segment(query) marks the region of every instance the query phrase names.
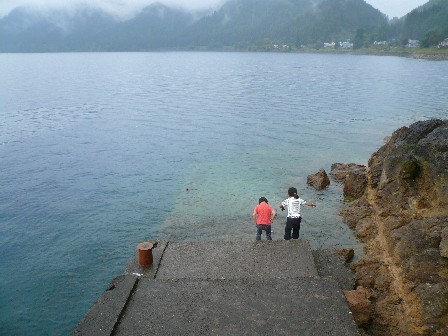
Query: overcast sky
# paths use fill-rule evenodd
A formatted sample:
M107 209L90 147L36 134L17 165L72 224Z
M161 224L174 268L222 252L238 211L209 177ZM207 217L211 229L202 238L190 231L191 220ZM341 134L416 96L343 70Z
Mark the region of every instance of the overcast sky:
M110 12L123 16L127 16L131 15L140 9L156 1L154 0L64 0L0 0L0 16L4 16L12 9L19 6L26 6L31 5L38 8L43 9L51 7L58 7L56 8L66 7L70 9L81 3L92 5L102 8ZM391 18L396 16L401 17L417 7L427 2L429 0L367 0L365 1ZM184 8L195 9L206 9L211 7L215 7L226 0L158 0L168 5L176 5Z
M389 16L389 18L397 17L401 17L405 15L414 9L428 2L428 0L365 0L365 1L385 14Z

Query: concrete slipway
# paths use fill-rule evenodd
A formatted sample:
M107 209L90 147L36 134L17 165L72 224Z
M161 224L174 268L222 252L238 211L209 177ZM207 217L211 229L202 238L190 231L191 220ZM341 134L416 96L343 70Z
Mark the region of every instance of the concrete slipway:
M75 329L72 335L317 335L351 336L359 334L342 292L352 282L341 261L325 251L311 251L308 241L299 239L294 241L228 242L221 241L213 242L183 243L159 242L153 250L154 264L149 268L140 268L137 254L129 263L124 274L114 279L109 288L95 303Z

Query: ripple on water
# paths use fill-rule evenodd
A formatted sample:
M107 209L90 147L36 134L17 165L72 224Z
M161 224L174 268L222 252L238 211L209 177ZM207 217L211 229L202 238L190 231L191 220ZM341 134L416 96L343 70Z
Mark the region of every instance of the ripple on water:
M0 334L68 334L114 276L121 274L138 241L159 238L174 240L253 240L255 232L251 216L259 197L265 195L274 206L286 198L287 187L297 186L302 197L318 204L316 209L305 208L301 234L315 247L357 246L356 240L337 214L341 201L342 187L334 182L326 192L316 192L306 186L306 176L335 162L366 163L371 153L381 145L384 138L397 128L417 120L447 116L448 71L446 62L424 62L388 57L245 53L84 53L80 54L58 54L0 55L3 68L0 95L0 253L2 257L0 305ZM282 239L284 212L274 223L274 239Z

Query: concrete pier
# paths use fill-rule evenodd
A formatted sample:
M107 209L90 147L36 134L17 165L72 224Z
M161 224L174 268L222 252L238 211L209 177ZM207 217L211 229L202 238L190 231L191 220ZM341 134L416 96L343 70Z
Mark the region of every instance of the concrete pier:
M316 335L354 336L359 334L342 292L347 283L344 271L327 271L336 269L335 265L322 267L323 253L314 254L306 240L289 241L229 242L224 241L187 243L155 242L153 266L140 268L137 255L129 262L124 275L115 278L106 292L98 299L75 329L72 335L266 335Z

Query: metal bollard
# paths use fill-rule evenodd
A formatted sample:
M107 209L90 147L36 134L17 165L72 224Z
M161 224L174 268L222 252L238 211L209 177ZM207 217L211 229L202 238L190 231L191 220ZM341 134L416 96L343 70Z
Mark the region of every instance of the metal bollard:
M145 267L146 267L150 266L153 262L153 256L152 254L153 244L149 242L142 242L137 245L137 247L139 255L139 262L140 266Z

